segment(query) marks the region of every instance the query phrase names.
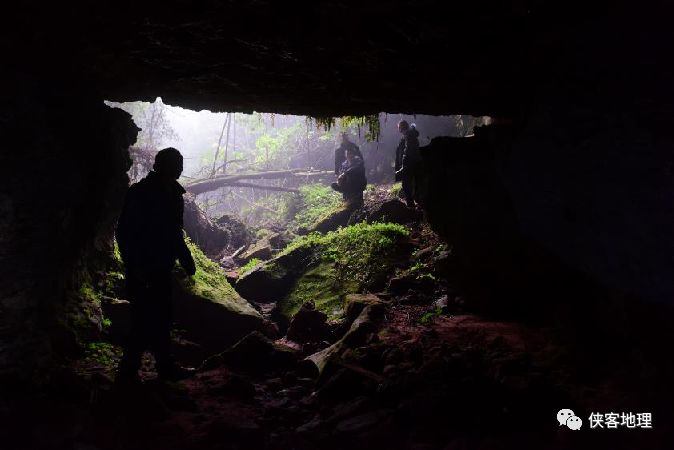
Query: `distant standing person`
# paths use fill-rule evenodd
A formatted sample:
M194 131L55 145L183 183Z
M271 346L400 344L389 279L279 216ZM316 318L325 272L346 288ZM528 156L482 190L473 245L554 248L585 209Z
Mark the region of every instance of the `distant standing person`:
M419 134L415 126L410 126L407 121L401 120L398 124L398 129L402 136L396 151L395 169L396 181L402 181L402 188L405 198L408 207L416 207L415 201L417 193L416 185L417 173L420 161L419 146L418 138Z
M346 158L341 167L337 181L330 186L335 190L342 193L344 199L348 204L349 207L359 207L363 202L363 193L367 184L363 159L359 154L360 152L353 148L347 148L345 154Z
M176 148L165 148L157 153L152 171L143 179L129 188L116 231L116 237L125 268L128 293L131 304L131 334L123 349L123 355L118 371L118 380L137 381L143 351L151 350L156 359L159 378L176 380L188 375L192 372L175 364L170 352L170 335L172 323L172 272L177 258L188 275L194 275L196 270L194 260L183 238L183 195L185 191L177 181L183 171L183 157Z
M349 149L353 150L358 157L362 160L363 158L362 154L359 148L355 143L351 142L347 133L341 133L341 143L339 147L335 150L335 175L339 175L342 169L342 165L346 159L346 151Z

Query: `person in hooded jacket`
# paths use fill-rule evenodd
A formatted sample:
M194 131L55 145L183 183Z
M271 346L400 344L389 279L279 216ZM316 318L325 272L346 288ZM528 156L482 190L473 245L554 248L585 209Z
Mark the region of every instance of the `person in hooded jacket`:
M420 163L419 143L418 139L419 133L414 126L410 126L407 121L401 120L398 124L398 129L402 136L396 151L395 169L396 181L402 181L402 188L405 198L408 207L415 207L417 173Z

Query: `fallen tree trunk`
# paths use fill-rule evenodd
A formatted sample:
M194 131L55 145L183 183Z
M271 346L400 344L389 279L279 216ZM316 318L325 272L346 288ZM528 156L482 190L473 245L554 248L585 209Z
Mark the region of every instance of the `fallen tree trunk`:
M261 172L244 174L221 176L210 179L198 180L191 182L185 186L186 190L196 195L215 190L221 187L230 186L235 186L235 183L245 180L272 179L291 178L307 178L320 177L332 174L330 171L314 171L303 169L291 169L293 170L273 171ZM248 186L269 189L268 186L257 185L255 186Z
M299 190L294 188L289 188L277 186L273 186L261 185L252 183L238 182L233 182L226 185L228 187L247 187L256 189L276 191L299 193Z

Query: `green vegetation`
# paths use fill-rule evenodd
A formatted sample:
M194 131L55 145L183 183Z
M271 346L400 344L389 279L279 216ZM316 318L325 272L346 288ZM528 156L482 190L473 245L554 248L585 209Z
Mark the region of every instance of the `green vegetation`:
M238 295L238 294L228 282L221 267L206 256L197 245L186 238L187 245L194 259L196 267L196 274L192 277L183 276L179 277L179 281L184 288L193 295L197 295L226 306L230 309L237 312L256 314L256 312L249 303ZM184 274L182 269L177 269Z
M420 319L420 323L424 325L430 325L433 321L435 318L439 317L442 313L442 308L438 307L435 308L435 309L427 312L422 315Z
M401 196L402 188L402 183L398 182L394 184L393 184L389 191L390 195L394 198L396 198Z
M418 260L415 264L410 267L409 273L415 276L415 278L419 280L424 279L428 279L435 280L435 276L431 273L432 269L427 263L423 263Z
M311 184L300 187L300 191L299 195L292 198L285 211L291 221L290 229L309 228L314 225L319 221L343 207L341 196L328 186L317 184Z
M240 268L239 272L239 276L241 276L249 272L262 262L260 259L256 258L252 258L252 259L248 261L245 265Z
M365 136L367 140L372 141L378 140L381 132L381 126L378 114L371 114L373 115L359 116L345 116L337 118L333 117L308 117L308 123L314 123L317 127L321 127L326 130L329 130L338 124L342 128L347 129L345 128L357 127L359 136L361 131L361 127L366 127L367 129Z
M280 255L285 255L303 249L308 249L315 255L310 269L300 276L289 296L280 303L282 313L289 317L296 313L304 302L313 301L318 309L328 314L331 319L338 319L343 314L343 301L347 294L361 292L380 281L392 268L398 248L396 244L398 240L409 235L409 230L402 225L389 223L377 223L373 224L361 223L323 234L315 233L296 239Z
M84 360L90 363L106 367L116 366L122 355L122 351L120 348L106 342L88 342L85 347L85 355Z

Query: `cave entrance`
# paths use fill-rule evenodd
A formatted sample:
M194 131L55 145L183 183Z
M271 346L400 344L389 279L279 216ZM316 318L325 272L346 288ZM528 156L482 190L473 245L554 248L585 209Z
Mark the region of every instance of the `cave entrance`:
M485 123L486 119L460 115L450 116L409 115L380 113L376 115L325 120L302 116L255 112L251 113L195 111L165 104L160 97L153 102L105 102L109 106L123 109L129 113L140 130L136 143L129 149L133 163L128 173L131 182L138 181L151 170L155 154L160 148L177 147L185 157L184 170L180 181L188 191L185 225L188 235L213 259L227 262L225 268L231 270L240 269L236 261L247 268L271 254L265 246L246 254L244 250L266 235L287 232L293 235L311 230L321 215L340 206L340 195L330 189L330 183L335 181L335 151L345 134L362 152L370 192L379 187L399 191L400 187L394 184L395 151L400 139L397 124L402 119L414 124L419 131L419 146L427 145L435 136L470 136L474 127ZM276 251L289 241L285 239L272 240L271 251Z
M416 124L420 146L426 146L436 136L465 137L486 120L459 116L407 116L381 113L369 118L345 118L329 121L287 115L197 112L169 106L159 99L153 103L113 104L129 112L142 132L130 152L133 162L128 176L135 182L150 171L157 150L169 146L180 149L186 161L181 182L187 189L184 223L197 268L194 278L176 273L173 353L180 364L202 368L179 392L168 392L160 385L144 383L144 389L190 411L170 413L179 422L191 424L171 437L177 441L188 441L197 436L218 440L230 439L258 443L260 429L275 439L304 430L319 437L322 426L349 431L366 429L371 426L393 424L396 404L407 421L426 411L440 410L442 405L426 404L426 399L437 398L438 384L425 382L456 377L455 389L442 388L444 402L460 401L461 406L491 404L500 411L503 407L484 397L492 392L488 383L461 384L461 380L483 379L479 368L462 349L476 346L473 336L487 327L481 322L467 324L469 332L462 334L448 312L462 309L463 300L442 274L450 257L450 249L424 222L420 210L405 206L398 196L401 186L394 184L394 157L400 134L397 130L400 119ZM363 211L342 208L342 197L330 188L335 179L335 153L343 132L360 149L366 166L368 182ZM112 344L122 342L124 315L130 308L115 285L101 301ZM412 372L417 378L397 394L385 391L388 404L380 405L381 389L389 389L386 380L404 380ZM394 442L408 431L384 428L385 446L394 448ZM149 364L140 369L145 382L158 373ZM425 414L413 426L434 422ZM328 423L314 420L322 414L330 417ZM107 360L106 369L114 370L116 365ZM437 440L449 439L443 430ZM200 449L211 447L198 439Z

